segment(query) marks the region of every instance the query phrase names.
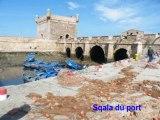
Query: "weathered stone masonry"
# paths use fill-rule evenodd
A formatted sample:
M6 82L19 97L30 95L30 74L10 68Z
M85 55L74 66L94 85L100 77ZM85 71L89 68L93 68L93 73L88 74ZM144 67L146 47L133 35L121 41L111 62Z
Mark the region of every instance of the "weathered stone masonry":
M69 39L71 38L76 39L77 35L77 24L79 20L79 15L78 15L74 17L66 17L54 15L51 15L51 12L49 8L47 11L47 15L40 18L37 16L36 15L37 31L37 37L40 38L56 40L61 39L61 40L64 39Z
M37 30L37 38L12 37L0 37L0 52L24 52L45 51L45 52L52 51L59 51L65 53L66 53L66 50L70 50L71 54L77 54L78 49L80 50L83 55L90 56L96 56L96 54L101 54L100 51L103 52L102 54L109 59L113 58L114 53L119 50L123 50L123 49L127 50L130 56L134 56L136 54L134 53L144 54L147 52L148 46L153 46L154 50L160 51L160 35L158 34L146 34L142 31L132 29L124 32L120 35L114 36L106 36L84 37L77 37L77 25L79 20L79 16L78 15L74 17L66 17L54 15L51 15L51 12L48 8L47 12L47 16L40 17L36 16Z

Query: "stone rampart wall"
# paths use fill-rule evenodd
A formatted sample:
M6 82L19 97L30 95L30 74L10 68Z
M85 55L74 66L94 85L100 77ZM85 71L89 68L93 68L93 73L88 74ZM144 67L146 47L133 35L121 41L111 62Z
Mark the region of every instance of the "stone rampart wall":
M121 36L94 36L92 37L78 37L77 40L82 41L86 41L97 42L95 41L104 42L111 41L116 42L116 41L121 39Z
M38 51L56 51L56 45L54 41L53 40L43 39L29 38L25 37L27 38L22 37L24 38L20 37L0 37L0 52L23 52Z

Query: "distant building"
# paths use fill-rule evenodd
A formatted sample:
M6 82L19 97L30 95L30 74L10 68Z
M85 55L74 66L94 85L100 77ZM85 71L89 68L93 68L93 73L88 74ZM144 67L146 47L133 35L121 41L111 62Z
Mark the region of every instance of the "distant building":
M74 17L70 16L72 17L68 17L53 15L52 16L51 11L49 8L47 11L47 15L40 18L39 19L38 15L36 16L37 30L37 37L39 38L55 40L55 41L65 39L73 39L77 38L77 26L79 19L79 15L77 15Z
M122 37L126 38L128 36L136 36L137 38L136 39L138 40L144 38L144 31L134 30L135 29L132 29L128 30L122 33Z

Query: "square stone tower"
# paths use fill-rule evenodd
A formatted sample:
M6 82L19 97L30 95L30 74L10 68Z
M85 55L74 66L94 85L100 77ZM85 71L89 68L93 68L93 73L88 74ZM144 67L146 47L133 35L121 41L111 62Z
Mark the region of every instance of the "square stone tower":
M47 11L47 15L40 18L39 19L38 15L36 16L37 32L37 37L43 39L50 39L55 41L59 40L68 39L73 39L77 38L77 25L79 21L79 15L76 15L74 18L73 16L69 17L53 15L52 16L51 11L49 8Z

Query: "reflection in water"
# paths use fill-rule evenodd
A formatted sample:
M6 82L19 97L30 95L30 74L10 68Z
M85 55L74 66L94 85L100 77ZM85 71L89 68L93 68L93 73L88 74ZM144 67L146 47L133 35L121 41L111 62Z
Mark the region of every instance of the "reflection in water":
M15 85L22 84L23 83L22 74L24 73L23 68L22 66L16 67L17 66L13 67L14 66L10 67L3 68L2 72L0 74L0 86L11 85Z
M0 80L0 87L4 86L13 85L18 85L24 83L23 79L21 78L16 78L14 79L10 79L4 80Z
M24 72L28 72L33 73L33 71L27 71L23 69L23 61L25 58L27 54L28 53L0 53L0 87L2 86L11 85L15 85L22 84L23 82L22 76ZM60 61L64 62L66 60L66 56L61 54L55 53L37 53L36 55L36 59L43 59L45 61L49 62L56 61ZM90 59L84 59L84 61L81 61L77 59L78 58L72 56L72 58L71 59L80 64L85 65L95 65L97 64L93 62L92 63Z

